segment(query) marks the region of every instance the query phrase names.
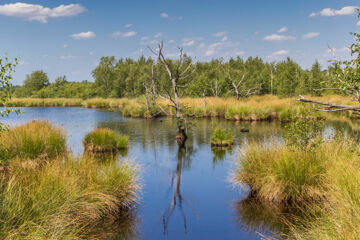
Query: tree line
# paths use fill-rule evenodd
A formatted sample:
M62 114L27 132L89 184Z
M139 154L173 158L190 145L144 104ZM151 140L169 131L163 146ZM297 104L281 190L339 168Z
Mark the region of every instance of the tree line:
M278 62L266 62L259 57L251 57L244 59L239 57L231 58L227 61L220 59L215 59L208 62L195 62L185 54L181 60L164 59L168 64L170 70L176 73L180 61L187 62L190 67L186 83L182 88L180 97L202 97L206 96L223 97L229 97L233 96L239 99L254 95L272 94L284 97L288 97L303 94L318 94L318 89L331 87L331 80L334 76L333 65L323 71L317 60L309 70L304 69L291 58ZM109 98L136 97L146 95L151 82L155 80L152 91L156 91L155 86L165 91L171 91L171 83L168 79L167 69L159 62L143 56L136 60L129 58L116 60L114 56L105 56L100 59L99 65L91 72L95 82L84 81L80 82L68 82L65 76L60 76L51 83L46 73L41 70L33 72L26 76L23 86L14 87L14 97L65 98L87 98L98 97Z

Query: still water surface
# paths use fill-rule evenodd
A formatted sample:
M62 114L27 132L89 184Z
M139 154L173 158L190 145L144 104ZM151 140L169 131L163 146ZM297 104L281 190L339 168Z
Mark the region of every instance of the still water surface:
M81 154L83 150L82 140L86 133L98 127L108 127L122 134L130 135L130 146L127 156L141 166L141 181L143 188L139 205L131 224L126 224L110 226L112 234L106 239L251 239L261 239L261 234L269 235L273 231L282 231L282 227L274 216L273 210L259 204L246 200L247 192L246 187L240 189L233 186L229 181L231 172L234 167L234 160L239 149L250 139L258 141L265 141L270 138L279 136L281 129L281 123L237 123L228 121L204 119L193 120L186 148L179 151L177 144L174 138L176 134L176 124L174 120L165 118L152 120L125 118L118 112L110 112L93 109L75 108L24 108L25 114L20 116L12 115L4 120L7 124L15 125L38 119L44 119L62 127L66 132L68 137L67 142L74 154ZM210 141L212 128L219 125L232 130L236 141L233 150L210 149ZM241 128L248 128L250 133L240 133ZM132 229L116 229L128 227Z

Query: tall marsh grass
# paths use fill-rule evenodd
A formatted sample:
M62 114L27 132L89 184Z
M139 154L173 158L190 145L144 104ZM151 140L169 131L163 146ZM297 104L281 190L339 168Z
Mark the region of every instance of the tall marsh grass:
M291 222L283 217L283 223L287 225L286 238L294 239L359 239L360 233L360 147L351 140L335 139L320 143L316 148L306 149L294 146L286 146L272 143L266 145L252 142L242 153L237 161L237 168L234 172L233 181L237 184L250 186L250 196L265 203L277 204L277 206L290 206L298 208L300 215L292 215Z
M0 160L5 161L17 157L24 159L47 158L53 158L66 152L66 137L64 133L60 128L52 126L48 121L33 121L28 123L14 127L0 133Z
M107 128L98 128L93 131L88 133L84 138L83 142L85 150L85 151L97 153L116 152L120 149L125 149L128 147L129 143L129 137L125 135L121 136L112 130Z
M1 177L0 196L0 216L1 220L0 231L0 238L5 239L89 239L89 233L107 218L117 218L122 216L122 212L132 208L137 200L137 191L139 187L137 180L137 169L131 162L124 162L120 164L116 162L100 163L92 158L84 158L60 157L50 162L31 160L24 162L22 158L12 160L6 173Z

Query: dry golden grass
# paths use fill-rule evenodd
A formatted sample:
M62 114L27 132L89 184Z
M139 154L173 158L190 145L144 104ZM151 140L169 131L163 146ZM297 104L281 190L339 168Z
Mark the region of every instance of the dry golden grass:
M196 117L219 117L231 120L254 121L269 120L278 119L283 121L287 121L293 119L306 108L310 106L309 104L304 104L297 101L297 98L282 98L272 95L265 95L261 96L254 96L244 99L237 100L234 98L226 98L206 97L206 107L202 98L182 98L181 101L183 114L187 116ZM126 98L116 99L109 99L97 98L85 100L77 99L38 99L34 98L16 99L12 99L7 105L11 107L48 107L53 106L57 107L74 106L80 106L88 108L111 108L123 110L124 116L145 118L149 116L146 106L144 97L130 99ZM326 102L328 101L338 103L348 104L360 106L360 104L352 101L344 96L334 95L326 95L322 97L305 96L305 97ZM150 105L150 112L159 115L174 115L174 109L169 106L169 102L159 98L156 103L161 106L165 113L158 107L154 108ZM324 116L324 114L318 113L317 116Z

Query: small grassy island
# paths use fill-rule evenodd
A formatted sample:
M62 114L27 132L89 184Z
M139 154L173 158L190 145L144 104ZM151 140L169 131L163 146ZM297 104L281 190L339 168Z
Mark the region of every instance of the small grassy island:
M95 153L115 153L119 150L128 148L129 142L129 137L125 135L121 136L116 133L112 130L105 128L99 128L87 134L84 139L83 142L84 147L85 151Z
M211 137L211 146L216 147L228 147L233 145L234 141L234 139L231 131L229 130L225 131L225 130L219 128L215 128Z

